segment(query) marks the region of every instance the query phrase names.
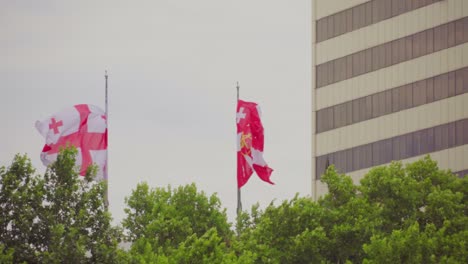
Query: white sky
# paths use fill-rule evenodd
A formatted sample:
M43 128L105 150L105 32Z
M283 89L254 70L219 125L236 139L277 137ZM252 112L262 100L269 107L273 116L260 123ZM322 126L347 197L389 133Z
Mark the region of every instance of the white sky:
M145 181L152 187L178 186L195 182L199 188L208 194L217 193L227 211L230 221L234 219L236 207L236 132L235 122L236 94L235 83L239 80L241 88L241 99L261 104L265 132L265 159L274 170L272 178L276 185L265 184L254 174L242 191L243 209L248 209L258 201L263 208L273 200L279 201L292 198L297 193L304 196L311 194L311 43L310 0L170 0L126 1L0 0L0 118L3 124L0 134L0 166L8 166L16 153L27 153L40 174L45 170L39 156L45 141L34 128L34 123L66 107L82 103L94 104L104 108L104 69L109 70L109 146L110 208L116 223L124 217L124 199L139 182Z

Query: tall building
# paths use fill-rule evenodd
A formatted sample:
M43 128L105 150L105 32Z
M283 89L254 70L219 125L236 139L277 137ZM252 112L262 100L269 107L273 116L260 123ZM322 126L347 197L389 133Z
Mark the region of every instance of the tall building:
M374 166L389 164L393 160L401 160L405 163L414 161L428 154L444 169L450 169L460 176L468 174L468 0L312 0L312 83L313 136L312 140L313 174L312 196L317 197L328 191L319 179L329 164L334 164L338 170L351 176L356 183Z

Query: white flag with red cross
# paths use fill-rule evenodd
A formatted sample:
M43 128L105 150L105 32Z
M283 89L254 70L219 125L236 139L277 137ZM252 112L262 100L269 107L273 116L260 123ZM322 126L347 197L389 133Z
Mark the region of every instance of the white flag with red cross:
M63 110L42 121L37 121L35 125L40 134L45 138L46 142L41 154L42 163L47 166L56 160L58 153L61 149L69 146L73 146L77 148L78 152L76 159L76 165L79 166L79 174L84 176L88 167L94 163L98 166L98 171L96 177L97 180L107 179L107 121L106 113L98 107L92 105L80 104Z
M255 170L260 179L271 184L275 184L269 179L273 170L267 164L263 157L264 141L264 131L260 117L261 112L259 106L255 103L238 100L236 119L237 127L237 171L238 189L245 185Z

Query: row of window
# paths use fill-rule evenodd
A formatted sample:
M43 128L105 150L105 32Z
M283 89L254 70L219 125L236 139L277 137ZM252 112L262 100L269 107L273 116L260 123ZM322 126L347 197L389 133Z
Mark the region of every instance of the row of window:
M459 177L461 178L467 176L468 176L468 170L462 170L464 171L460 171L453 173L455 174Z
M340 173L345 173L375 166L391 162L393 160L400 160L412 157L463 145L468 144L468 119L464 119L458 121L398 136L368 144L320 156L316 158L316 175L319 179L329 165L334 164L337 169Z
M437 2L442 0L373 0L332 15L325 17L317 21L316 28L316 33L317 43L346 33L347 33L395 16L405 13L430 4Z
M363 74L380 69L402 62L468 42L468 17L433 28L402 38L377 46L337 59L318 65L316 69L316 87L318 88Z
M316 112L316 133L320 133L374 118L440 100L468 92L468 67L459 70L450 72L423 80L360 98L327 108L322 109Z

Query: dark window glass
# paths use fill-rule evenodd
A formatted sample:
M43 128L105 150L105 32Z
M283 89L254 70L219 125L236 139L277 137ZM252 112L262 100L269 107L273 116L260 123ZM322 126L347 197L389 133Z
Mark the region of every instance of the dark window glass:
M333 107L334 113L334 128L345 126L346 122L346 109L344 104L340 104Z
M417 106L422 105L427 103L426 84L426 80L421 80L423 81L419 81L413 84L413 100L414 106Z
M353 76L356 76L365 73L365 51L361 51L352 55L353 65Z
M383 150L382 159L382 163L388 163L392 161L393 159L392 155L393 151L393 144L392 139L388 139L383 141L382 142L382 152Z
M434 128L434 141L435 139L434 146L434 150L437 151L445 149L449 148L448 147L448 126L444 125L440 126L438 126Z
M382 68L385 64L385 50L383 45L380 45L373 48L372 49L372 70L376 70Z
M427 33L428 32L424 31L417 34L413 35L413 58L416 58L427 54Z
M407 12L406 5L407 0L392 0L392 16L396 16L401 14Z
M428 78L430 79L426 79L426 87L427 103L430 103L434 101L434 78Z
M327 79L326 64L321 64L316 67L316 84L317 88L321 87L326 85L327 81Z
M382 156L383 154L381 150L382 146L380 145L382 145L380 141L372 143L373 161L373 166L379 165L384 163L381 161L383 160Z
M346 160L345 151L340 151L334 154L335 159L334 161L335 167L339 173L344 173L345 171L346 164Z
M412 84L408 84L397 89L400 89L400 94L399 92L400 98L400 102L401 110L407 109L412 107L413 105L413 97Z
M372 95L372 117L377 117L381 115L382 115L380 97L381 99L382 95L381 93L377 93L377 94Z
M353 9L349 9L345 11L346 27L346 32L349 32L353 30Z
M447 49L448 47L448 28L449 28L448 24L446 24L435 28L434 31L434 51L438 51L443 49Z
M441 75L434 77L434 100L440 100L448 97L448 74L444 74L442 75Z
M434 134L434 130L433 128L429 128L429 129L424 130L427 134L427 152L424 153L429 153L434 151L434 140L435 142Z
M392 1L386 0L374 0L373 2L372 0L372 5L373 23L376 23L383 20L390 18L392 14L392 6L391 8Z
M327 20L327 34L328 38L331 38L335 36L334 31L334 16L330 16L326 18Z
M346 103L345 104L345 125L349 125L353 123L352 121L353 115L353 111L352 102L348 102Z
M388 114L392 112L392 92L393 91L389 90L387 91L375 94L372 97L372 117L376 117Z
M334 21L334 32L336 36L343 34L346 32L346 20L345 13L344 11L333 15Z
M462 69L455 72L455 93L458 95L463 93L464 87L464 75L465 69Z
M326 83L328 84L332 84L334 81L334 76L333 61L328 61L330 62L327 62L325 67L327 71L327 79Z
M402 109L402 104L400 101L400 94L401 88L395 88L391 90L392 96L392 112L396 112L401 110Z
M388 140L384 140L376 142L372 144L372 152L373 166L375 166L391 162L392 161L392 157L393 149L392 144L393 140L391 139L386 139Z
M413 4L413 8L416 9L424 6L425 4L426 6L426 1L429 1L427 0L412 0Z
M333 115L333 108L329 107L331 108L328 108L322 109L317 112L317 131L318 133L332 129L333 129L334 120Z
M462 69L455 72L455 91L456 95L462 94L463 92L463 69Z
M351 149L352 151L353 160L353 164L352 169L353 171L361 169L360 162L361 160L360 149L359 147L355 147Z
M362 167L360 168L367 168L372 166L373 162L372 144L369 144L361 146L362 160L362 164L361 162Z
M434 128L429 128L427 129L419 131L421 132L421 138L420 153L418 154L426 154L432 152L434 152L435 147L435 143Z
M346 77L346 57L341 58L336 60L334 60L334 82L337 82L345 79Z
M326 156L320 156L316 158L316 175L317 179L320 179L323 174L324 174L326 167L325 168L326 164L327 158Z
M465 42L465 38L464 20L457 20L459 21L455 21L455 44L457 45L461 44Z
M361 28L365 26L365 10L366 6L363 4L355 7L352 9L353 15L353 30L355 30Z
M361 108L364 103L365 102L363 102L365 98L358 98L360 99L353 100L352 103L352 119L353 123L355 123L363 121L364 119L361 115Z
M407 157L411 157L415 155L415 150L413 144L414 144L413 135L415 134L411 133L403 136L406 138L406 143L405 145L406 149L405 154L406 152Z
M465 119L461 121L463 125L463 144L468 144L468 119Z
M368 96L364 98L363 112L361 113L364 118L364 120L367 120L371 118L372 116L372 100L371 96Z
M405 51L406 39L404 38L396 40L392 42L391 41L392 51L392 64L396 64L406 60L406 49Z
M457 121L455 125L456 132L456 142L455 140L456 146L464 145L463 144L464 138L463 123L461 121Z
M345 151L346 163L345 172L349 172L353 170L353 160L352 149L349 149Z
M427 43L426 48L426 52L425 54L433 53L434 51L434 29L430 29L426 30L426 39Z
M455 72L452 72L448 73L448 96L450 97L455 96Z
M393 160L400 160L400 142L401 138L399 137L394 137L393 139L392 137L393 152L392 156Z
M462 70L463 78L463 88L462 92L464 93L468 93L468 67Z
M364 51L364 71L365 73L373 71L372 70L372 49L368 49Z
M385 45L384 43L385 56L384 67L388 67L388 66L392 65L392 48L391 43L386 43Z
M405 56L407 60L411 60L413 57L413 38L410 36L404 38L405 40L405 51L406 55Z
M452 47L455 46L455 22L452 22L448 24L448 47Z
M317 42L320 42L327 39L327 19L325 18L326 19L321 19L317 21L317 27L316 25L317 35Z
M390 90L383 92L384 99L384 103L383 112L384 115L392 113L392 91Z
M414 142L413 143L415 155L419 155L423 154L422 151L422 145L421 138L422 132L420 131L416 131L418 132L414 132L413 138Z
M448 147L451 148L456 146L456 127L455 123L451 123L447 125L448 127Z
M368 2L364 4L365 8L365 22L364 26L367 26L372 24L372 2Z

